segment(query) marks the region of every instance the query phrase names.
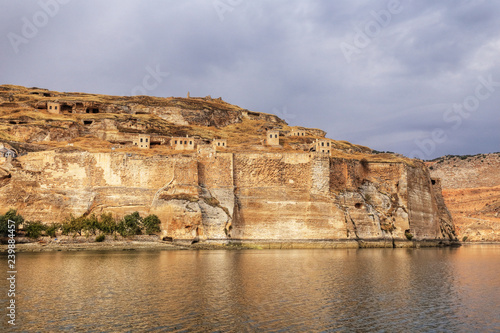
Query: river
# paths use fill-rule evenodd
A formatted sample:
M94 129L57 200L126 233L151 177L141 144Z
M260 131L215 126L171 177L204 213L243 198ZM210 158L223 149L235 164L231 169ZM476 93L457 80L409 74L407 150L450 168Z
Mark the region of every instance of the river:
M387 249L281 250L146 251L17 253L16 308L16 331L37 332L278 332L485 332L500 331L500 245L476 245L456 248ZM0 287L2 295L6 295L8 287L4 279ZM4 310L2 324L5 329L9 327ZM8 304L5 296L1 300L3 310Z

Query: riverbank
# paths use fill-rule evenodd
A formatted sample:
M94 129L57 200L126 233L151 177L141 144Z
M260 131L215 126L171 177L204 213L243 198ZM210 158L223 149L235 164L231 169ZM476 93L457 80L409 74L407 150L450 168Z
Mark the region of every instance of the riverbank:
M218 241L214 240L193 243L187 240L163 241L156 235L141 235L130 238L117 237L116 239L106 239L101 242L96 242L93 238L65 236L55 238L43 237L36 241L23 237L16 238L16 252L39 252L62 251L123 251L146 250L218 250L269 249L307 249L384 248L411 248L457 246L463 245L458 242L439 241L371 240L291 240L287 241L245 240ZM3 243L0 247L0 253L8 252L8 245Z

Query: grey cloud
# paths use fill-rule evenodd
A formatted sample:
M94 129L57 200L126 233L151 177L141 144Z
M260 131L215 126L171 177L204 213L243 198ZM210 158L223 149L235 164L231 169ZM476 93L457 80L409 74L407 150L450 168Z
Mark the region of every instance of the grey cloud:
M392 150L406 155L419 148L414 141L426 139L436 127L449 131L448 141L438 144L429 158L442 154L481 153L499 149L498 112L500 86L479 106L479 110L463 121L459 130L451 130L438 106L459 103L474 92L479 76L491 76L500 83L500 67L496 59L500 46L500 4L492 1L423 1L401 0L402 12L391 17L390 23L353 56L351 63L347 63L339 45L344 42L352 44L355 34L374 18L371 13L386 10L390 0L345 2L320 0L312 1L221 1L227 5L222 22L212 0L184 1L72 1L60 6L59 12L15 53L7 37L10 32L21 34L23 16L30 19L41 9L39 1L50 3L57 0L20 1L3 1L0 16L0 83L44 87L55 90L127 95L143 80L147 66L171 73L149 94L159 96L185 96L188 90L194 95L222 97L228 101L246 108L264 112L283 111L291 124L325 129L330 137L369 146L379 150Z

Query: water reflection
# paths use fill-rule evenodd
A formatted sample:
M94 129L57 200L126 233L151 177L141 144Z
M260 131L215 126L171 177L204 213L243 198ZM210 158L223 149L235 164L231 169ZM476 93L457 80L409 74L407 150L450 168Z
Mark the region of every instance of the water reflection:
M500 331L499 306L500 247L489 246L452 249L385 249L233 251L99 252L18 254L18 314L21 326L26 331L66 331L111 332L152 330L177 332L200 331L224 332L383 331Z

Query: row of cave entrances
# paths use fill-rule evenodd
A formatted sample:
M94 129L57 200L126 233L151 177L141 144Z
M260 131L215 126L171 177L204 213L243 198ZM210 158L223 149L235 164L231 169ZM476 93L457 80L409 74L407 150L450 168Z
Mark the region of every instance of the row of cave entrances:
M75 105L71 105L62 103L60 105L60 109L61 113L67 112L68 113L80 113L95 114L100 112L99 108L95 106L91 107L84 107L83 103L76 103ZM39 106L36 108L40 109L44 109L47 107ZM76 110L80 110L82 111L80 112L76 112ZM81 112L84 110L85 110L85 112Z
M86 113L99 113L99 109L94 107L95 108L88 108L86 109Z
M77 109L83 109L83 104L79 105L78 105L80 103L77 103L77 105L75 107L65 104L61 104L61 112L63 112L74 113L74 110ZM94 113L99 113L100 111L98 107L89 107L85 108L85 113L89 114L91 113L96 114Z

